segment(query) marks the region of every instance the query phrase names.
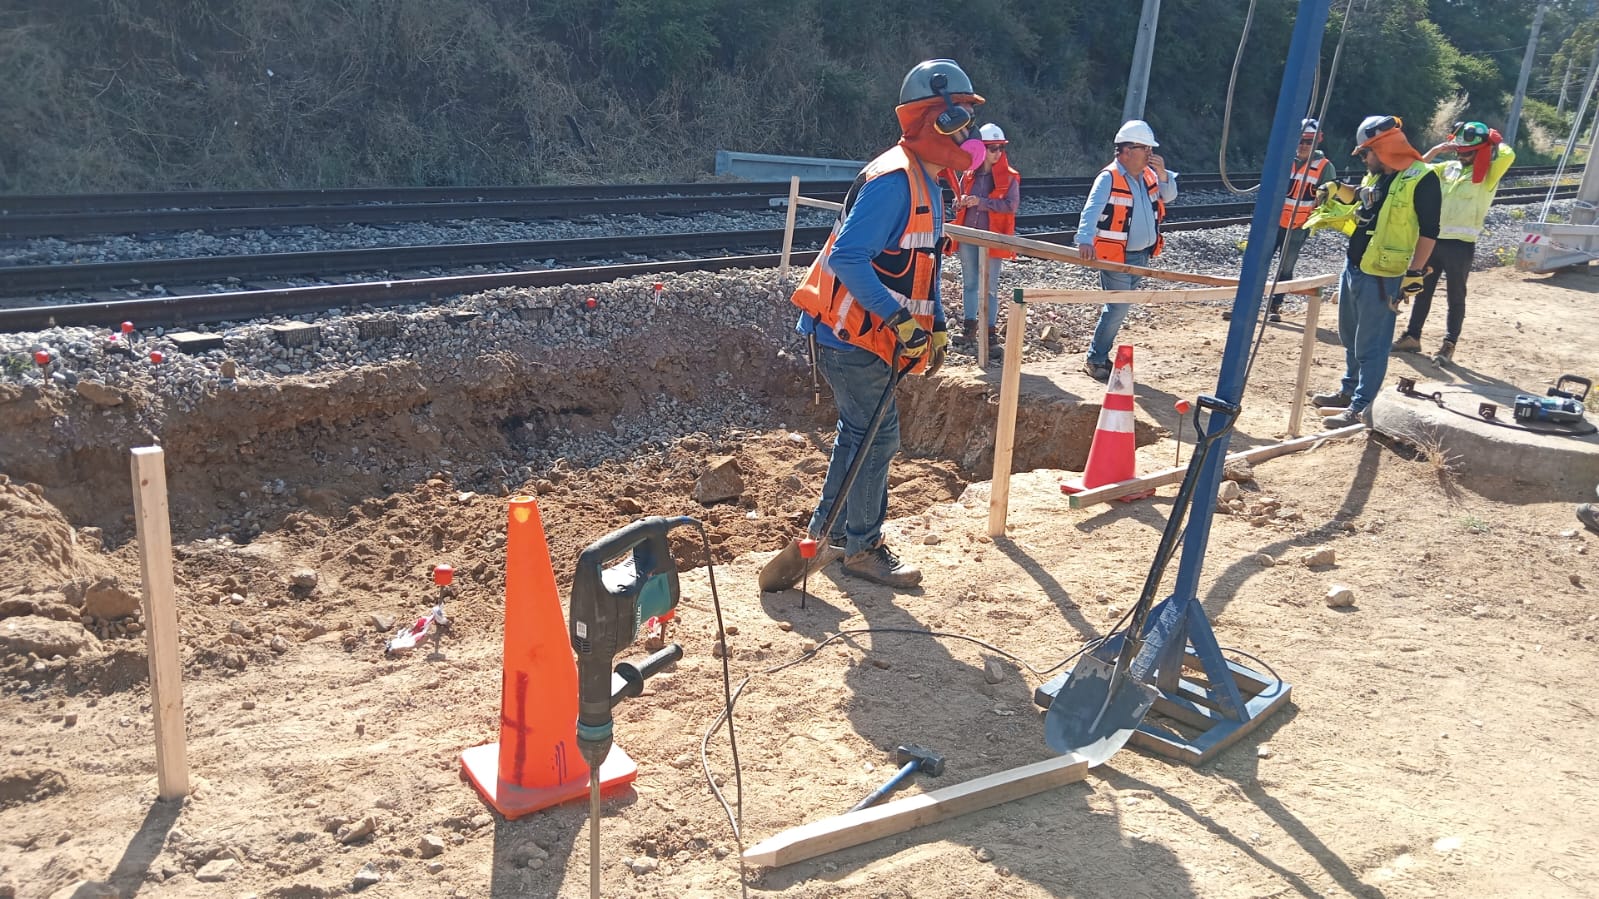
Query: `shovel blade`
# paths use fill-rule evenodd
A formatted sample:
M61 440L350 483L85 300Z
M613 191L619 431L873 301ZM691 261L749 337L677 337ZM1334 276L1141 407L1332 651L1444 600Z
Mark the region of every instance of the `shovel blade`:
M1086 654L1078 662L1067 681L1052 700L1045 719L1046 744L1060 754L1075 753L1087 759L1089 767L1096 767L1109 759L1127 743L1157 698L1159 690L1125 675L1115 677L1115 665Z
M758 584L761 592L779 592L793 588L805 575L807 561L801 554L798 541L791 539L785 547L762 568L758 575Z

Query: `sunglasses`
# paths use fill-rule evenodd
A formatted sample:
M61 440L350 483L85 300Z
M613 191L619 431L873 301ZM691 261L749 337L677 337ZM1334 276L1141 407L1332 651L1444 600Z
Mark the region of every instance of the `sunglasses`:
M1300 145L1310 145L1314 143L1314 140L1311 138L1302 138L1299 142Z
M1129 144L1125 146L1130 150L1136 150L1149 151L1153 149L1153 148L1147 145L1137 144Z

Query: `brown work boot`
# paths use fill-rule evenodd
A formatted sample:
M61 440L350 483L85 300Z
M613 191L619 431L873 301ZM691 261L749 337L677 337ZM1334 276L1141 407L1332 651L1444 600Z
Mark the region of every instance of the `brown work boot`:
M899 588L910 588L920 584L922 577L920 570L903 562L886 546L886 542L880 541L874 548L846 557L842 567L846 573L887 586Z
M956 343L961 346L975 346L977 335L977 323L975 319L963 319L962 324L962 331L955 339Z
M1408 333L1402 333L1398 338L1393 341L1391 348L1391 352L1419 352L1422 346L1418 337L1413 336Z

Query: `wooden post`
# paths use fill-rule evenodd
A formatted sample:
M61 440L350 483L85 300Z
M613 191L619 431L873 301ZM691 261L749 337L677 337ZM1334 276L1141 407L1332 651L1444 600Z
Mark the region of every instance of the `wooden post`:
M1317 291L1308 296L1300 360L1294 389L1291 399L1291 407L1288 431L1290 437L1300 437L1301 418L1316 341L1321 291Z
M155 728L159 797L163 800L181 799L189 792L184 713L178 645L179 637L175 603L170 527L163 450L159 447L133 448L131 463L137 535L140 551L143 606L147 634L150 681Z
M978 274L980 295L977 313L977 361L980 368L986 368L989 362L988 339L989 331L987 323L989 301L987 288L990 266L989 254L987 248L977 247L980 261Z
M800 180L798 176L791 176L789 197L786 212L785 232L782 246L780 268L780 280L786 280L789 274L791 253L796 222L796 214L798 203Z
M1007 334L1004 353L988 522L989 537L999 537L1004 534L1008 508L1008 494L1015 439L1016 419L1019 396L1019 384L1026 315L1023 289L1016 288L1008 314Z

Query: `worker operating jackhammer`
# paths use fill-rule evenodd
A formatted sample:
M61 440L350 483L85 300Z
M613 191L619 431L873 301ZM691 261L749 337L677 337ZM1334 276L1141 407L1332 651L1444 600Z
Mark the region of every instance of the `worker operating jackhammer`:
M973 110L983 102L965 72L951 59L934 59L917 64L903 80L896 112L903 133L898 143L869 163L850 187L840 218L792 299L803 312L797 329L811 339L816 363L832 389L838 409L837 435L820 501L809 522L809 536L821 545L803 571L808 574L843 556L844 572L898 589L919 585L922 572L899 558L884 542L882 529L887 513L889 463L900 442L898 411L889 388L901 359L911 359L910 372L935 373L944 361L948 339L939 278L944 222L938 174L972 170L986 151L977 136ZM867 453L846 493L843 481L857 453ZM874 436L864 442L874 420L880 416ZM843 504L842 514L831 514L835 503Z

